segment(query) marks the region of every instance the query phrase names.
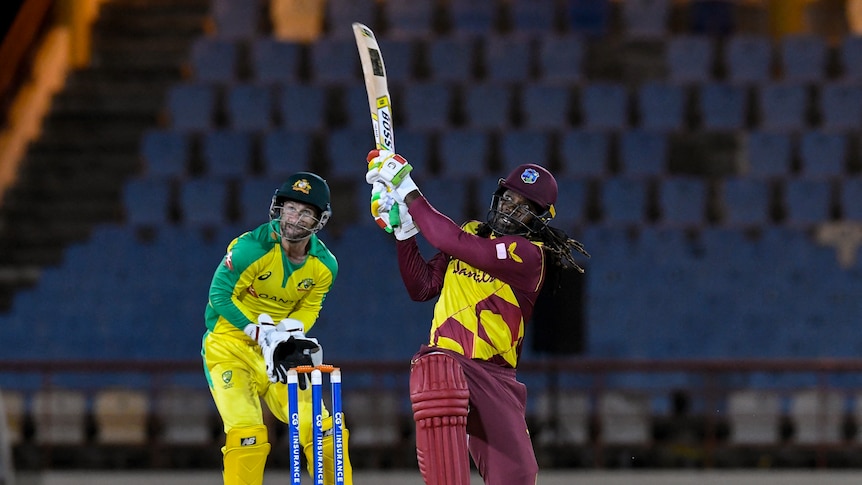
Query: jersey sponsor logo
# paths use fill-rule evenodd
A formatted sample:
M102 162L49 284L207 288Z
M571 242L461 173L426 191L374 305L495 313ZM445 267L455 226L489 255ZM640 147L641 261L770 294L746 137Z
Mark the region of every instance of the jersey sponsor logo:
M308 291L312 289L315 285L313 279L309 278L304 278L297 286L297 290L300 291Z
M489 283L497 280L496 278L483 271L477 269L464 264L460 260L456 260L452 270L453 274L471 279L478 283Z
M259 298L268 300L282 304L290 305L292 306L295 302L295 300L281 298L277 296L268 294L259 294L258 296Z
M232 271L234 268L233 269L232 256L232 251L227 253L224 259L224 263L227 268Z
M272 276L272 272L270 271L267 272L258 276L257 279L260 280L265 280Z
M515 253L517 246L517 242L512 242L507 246L502 242L495 244L496 257L500 260L511 259L515 262L522 263L523 259Z

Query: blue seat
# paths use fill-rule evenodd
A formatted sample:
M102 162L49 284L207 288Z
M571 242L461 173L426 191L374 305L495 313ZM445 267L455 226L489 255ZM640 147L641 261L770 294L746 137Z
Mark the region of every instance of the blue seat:
M225 180L218 178L196 178L184 181L179 188L179 202L182 224L186 227L217 227L227 224L228 220L227 212L228 196L228 184Z
M619 146L620 173L631 176L645 176L662 175L667 172L668 146L668 139L666 135L656 132L641 130L628 130L620 133Z
M862 36L858 35L849 35L844 37L839 47L840 62L842 69L842 78L848 81L858 81L862 80Z
M447 174L422 180L422 192L428 199L433 207L450 218L457 224L462 224L470 218L471 192L469 188L469 180L463 177Z
M123 200L127 223L134 226L160 226L168 223L171 203L171 185L168 179L158 177L134 178L125 184L123 191Z
M507 173L519 165L526 163L535 163L546 167L550 164L552 157L550 136L544 132L532 130L509 130L502 134L499 141L499 151L503 172Z
M229 83L236 80L238 74L237 63L238 55L236 42L225 38L201 37L194 41L191 48L190 61L193 78L198 82Z
M361 83L361 70L359 58L351 29L348 29L351 34L350 38L336 37L321 37L309 46L311 77L316 83L326 85L356 83Z
M353 128L362 128L371 129L370 109L367 92L363 83L350 85L343 86L344 98L341 104L346 116L346 125Z
M222 178L241 177L252 172L251 161L253 144L249 133L231 130L214 130L204 134L202 141L202 156L207 174L212 178Z
M794 147L792 137L787 133L756 130L747 133L746 141L748 169L748 175L759 177L781 177L791 174L791 165Z
M187 165L190 153L190 141L185 133L162 129L149 129L142 135L140 152L145 166L143 171L147 176L166 178L174 177L178 178L184 176L187 172Z
M325 7L324 16L327 27L326 37L335 38L348 39L353 40L353 36L352 23L359 22L367 26L376 32L380 29L375 20L377 11L375 0L326 0ZM356 57L356 47L353 53Z
M528 36L511 34L509 35L493 35L486 38L484 44L484 65L487 79L494 82L515 83L523 83L530 79L532 75L533 46Z
M597 81L584 86L581 93L580 103L583 127L592 129L623 130L629 126L628 116L629 104L627 88L621 83L602 81Z
M229 88L226 94L226 113L229 126L236 130L263 131L269 129L273 124L273 95L269 85L250 84L245 83L234 85Z
M493 33L495 27L497 4L496 0L450 0L445 3L449 23L452 32L458 35L487 35Z
M264 84L285 83L289 82L294 83L299 81L300 65L302 58L303 44L296 42L282 41L269 36L255 38L250 47L251 51L250 61L253 76L256 81Z
M539 82L526 84L521 88L520 109L523 126L527 128L552 131L564 130L572 125L571 119L572 105L572 90L564 84Z
M699 90L699 114L704 129L711 130L737 130L745 128L747 123L748 105L748 88L743 85L721 82L709 82L702 85Z
M665 36L668 32L671 2L670 0L627 0L620 5L622 26L624 34L629 37L646 38L659 38Z
M727 72L727 77L730 81L748 83L755 82L759 83L769 81L772 75L773 57L771 39L765 35L747 34L738 34L730 36L726 43L726 49L723 61Z
M544 36L554 31L556 27L556 22L558 14L555 0L534 0L530 1L521 1L509 2L509 12L514 32L522 34Z
M685 88L680 85L655 81L648 81L638 86L637 103L640 120L640 127L644 129L670 131L682 129L686 123L686 115L685 111L687 104Z
M679 83L704 83L710 81L713 77L713 73L716 56L715 40L711 37L702 35L674 35L669 38L666 45L666 63L668 71L668 80Z
M420 38L427 38L434 34L434 20L437 4L436 0L413 0L409 1L390 1L382 3L382 11L387 23L386 38L407 38L411 39ZM385 55L385 60L388 64L389 50L380 45Z
M301 132L286 130L272 130L263 136L261 151L262 172L269 177L282 178L297 171L310 170L309 163L311 155L311 145L312 141L308 134Z
M759 126L763 129L790 130L804 130L807 126L808 95L806 85L795 82L774 82L760 85L757 101L760 118Z
M492 147L491 137L484 131L465 129L451 129L440 134L438 145L439 157L441 168L441 175L454 176L481 176L488 171L488 162Z
M242 179L238 187L238 193L237 198L239 214L239 222L251 228L263 223L268 219L268 208L272 197L282 181L268 176L266 177L250 177Z
M538 52L538 78L545 82L568 83L580 82L584 77L583 66L586 53L585 41L582 37L570 34L564 35L547 34L540 36L537 40L538 44L537 48Z
M475 77L475 68L478 64L479 54L477 39L473 37L463 36L450 36L437 37L434 42L427 43L427 61L430 79L440 81L467 82Z
M810 226L829 221L831 217L831 206L832 182L826 179L790 178L784 182L785 197L784 204L786 211L786 224L793 226Z
M647 182L644 178L622 177L609 177L602 182L600 199L603 222L608 225L642 225L646 220L647 194Z
M179 131L204 131L209 129L214 125L217 99L216 88L210 84L202 83L183 83L172 86L169 90L167 97L167 110L170 122L170 127Z
M405 126L415 130L427 130L438 131L447 129L451 123L450 119L453 95L451 87L448 83L431 81L422 83L411 84L405 87L402 93L402 108L398 108L402 114L396 114L398 126L405 120Z
M259 33L263 6L261 2L245 0L213 0L210 15L214 23L216 35L221 38L236 40L253 38Z
M819 110L821 117L821 128L829 130L856 130L862 120L862 87L857 82L837 81L825 81L820 84Z
M781 68L781 77L787 81L810 82L818 82L826 79L826 67L828 50L825 39L822 35L808 34L793 34L782 37L779 41L779 64Z
M821 176L840 176L844 174L848 152L848 140L846 135L842 133L819 131L807 131L801 134L799 145L800 172L804 176L816 177Z
M721 205L723 212L723 223L730 226L761 226L769 223L771 218L771 193L770 182L765 179L743 177L731 177L723 179L721 183Z
M588 176L601 177L610 173L609 168L610 138L608 134L600 131L582 130L568 130L561 135L560 146L561 169L564 174L576 176Z
M282 127L293 131L308 132L322 131L327 125L327 92L324 87L313 84L285 84L280 86L278 100L278 110L281 120Z
M370 129L351 128L347 127L330 131L326 145L329 171L329 177L356 180L368 169L364 164L365 156L374 146L374 137Z
M586 220L586 209L589 202L588 198L589 194L589 180L583 177L563 176L556 177L558 185L558 197L555 205L556 215L552 222L553 226L558 227L566 231L567 233L572 234L575 227L583 224Z
M672 176L659 179L659 206L662 224L674 226L698 226L704 224L706 220L707 202L707 182L701 178L682 176Z
M846 177L839 180L840 186L840 205L843 220L862 222L862 177L858 176Z
M724 0L696 0L689 3L689 19L691 32L702 35L706 35L715 37L731 35L736 30L735 19L735 15L736 3Z
M512 123L516 100L514 87L508 85L490 82L468 84L463 87L463 102L462 106L464 113L465 125L471 128L491 130L502 130L510 127Z
M395 143L397 152L405 156L417 172L423 174L430 174L432 169L431 164L431 160L434 153L434 141L432 136L425 132L408 129L397 129Z
M384 57L384 61L387 78L391 90L393 85L398 86L400 83L411 82L417 77L415 66L418 65L419 48L417 42L411 39L406 39L386 37L378 40L381 51ZM411 3L409 2L394 2L397 3Z
M605 35L609 32L613 14L610 0L564 0L563 5L563 18L566 29L571 32L591 37L599 38Z

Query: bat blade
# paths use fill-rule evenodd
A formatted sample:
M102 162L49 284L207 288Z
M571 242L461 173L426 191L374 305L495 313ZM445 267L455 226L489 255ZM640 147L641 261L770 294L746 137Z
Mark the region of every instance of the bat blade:
M375 148L395 151L395 142L391 100L389 92L384 60L375 35L371 29L360 23L353 23L352 26L357 47L361 62L367 94L375 141Z

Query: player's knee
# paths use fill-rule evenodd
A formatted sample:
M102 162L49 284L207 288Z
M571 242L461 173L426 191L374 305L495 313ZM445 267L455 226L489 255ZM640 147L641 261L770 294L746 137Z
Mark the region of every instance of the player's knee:
M266 427L262 425L234 428L228 431L224 449L224 485L262 485L265 465L271 446L268 440Z
M447 416L461 416L466 417L468 409L469 391L464 374L459 362L453 357L444 353L430 353L420 357L413 363L410 376L410 394L415 420Z

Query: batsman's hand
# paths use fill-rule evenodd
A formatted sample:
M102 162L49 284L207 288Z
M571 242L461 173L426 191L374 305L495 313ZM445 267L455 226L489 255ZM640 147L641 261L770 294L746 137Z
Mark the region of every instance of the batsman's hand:
M393 233L398 240L405 240L419 233L419 228L415 225L406 205L403 200L399 200L398 193L388 188L381 182L375 182L372 186L371 211L378 225L388 232Z
M382 182L388 187L396 191L402 202L410 192L419 190L409 175L413 168L402 156L387 150L373 150L368 153L366 160L368 161L368 170L366 174L366 181L372 185L377 182Z
M295 332L276 331L269 334L263 352L266 369L269 379L273 383L277 382L286 383L288 370L295 367L304 365L317 366L323 364L323 351L316 338L297 337ZM299 387L305 391L307 387L304 374L299 374Z
M276 326L271 316L264 313L258 316L258 324L251 323L247 325L243 329L248 336L259 345L263 347L267 335L276 329Z

